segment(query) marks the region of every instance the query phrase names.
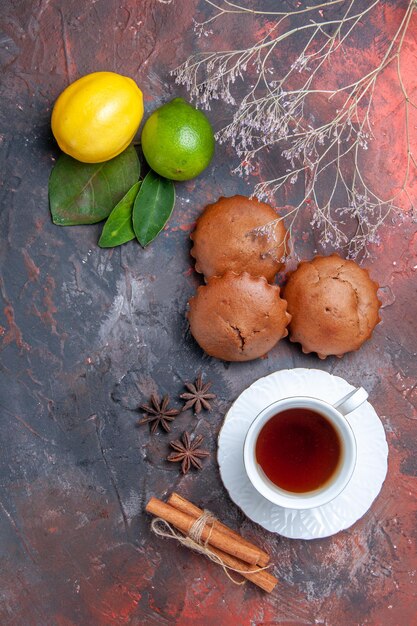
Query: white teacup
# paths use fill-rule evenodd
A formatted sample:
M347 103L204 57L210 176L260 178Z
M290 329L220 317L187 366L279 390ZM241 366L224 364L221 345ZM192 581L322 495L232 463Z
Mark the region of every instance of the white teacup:
M357 452L355 436L345 416L356 409L367 399L368 393L360 386L332 405L322 400L311 397L298 396L282 399L269 405L258 414L252 423L246 435L244 446L244 464L249 479L256 490L263 496L273 503L285 508L298 509L308 509L320 506L327 503L340 494L349 482L355 468ZM320 488L313 491L298 493L285 490L279 487L268 478L258 463L256 457L256 445L259 434L267 422L274 416L288 409L303 408L309 409L325 417L332 425L338 434L341 444L341 457L334 475Z

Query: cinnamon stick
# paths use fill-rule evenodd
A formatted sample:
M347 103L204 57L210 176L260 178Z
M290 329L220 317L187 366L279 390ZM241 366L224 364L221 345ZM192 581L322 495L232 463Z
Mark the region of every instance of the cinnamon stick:
M268 593L272 592L278 582L277 578L267 571L261 569L254 572L255 568L243 562L236 558L217 549L210 545L210 550L214 553L228 566L236 570L240 570L238 573Z
M225 534L238 540L241 544L258 551L259 555L257 560L257 564L262 567L266 566L269 562L270 558L268 554L264 551L242 537L227 526L216 520L212 526L217 529L224 534ZM174 492L169 496L167 503L172 506L196 519L203 514L203 510L187 500L178 494Z
M214 547L251 565L256 565L259 557L259 550L249 547L236 539L221 532L217 528L206 525L202 532L201 537L203 542L208 540L209 545ZM182 532L188 534L195 521L195 518L171 506L156 498L152 497L146 506L146 511L166 521Z

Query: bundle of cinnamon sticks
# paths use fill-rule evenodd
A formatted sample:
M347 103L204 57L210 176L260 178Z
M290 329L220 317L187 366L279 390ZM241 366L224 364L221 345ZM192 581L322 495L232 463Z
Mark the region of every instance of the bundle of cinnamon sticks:
M208 523L203 527L201 534L201 540L213 554L217 556L222 563L233 571L238 571L242 576L267 592L271 592L278 582L276 578L264 568L268 566L269 556L266 552L246 540L237 533L220 522L216 520ZM166 503L156 498L152 497L146 506L146 511L154 516L163 520L186 536L197 520L204 514L203 510L176 493L172 493Z

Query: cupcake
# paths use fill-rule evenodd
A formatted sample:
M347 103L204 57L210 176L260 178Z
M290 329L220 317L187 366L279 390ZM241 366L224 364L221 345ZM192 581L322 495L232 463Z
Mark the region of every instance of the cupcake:
M283 337L288 334L286 328L291 318L286 309L286 302L280 296L279 286L270 285L264 277L255 277L246 272L239 274L229 271L221 276L215 276L208 279L207 285L199 287L196 295L190 299L188 317L191 332L196 341L207 354L226 361L247 361L263 356Z
M270 282L274 281L275 274L283 268L282 258L286 251L286 243L288 246L288 234L278 213L269 205L240 195L221 199L215 203L207 206L198 221L195 229L191 236L194 244L190 254L196 259L196 271L203 274L206 280L215 275L219 276L229 270L239 273L247 272L254 276L263 276Z
M323 359L330 355L341 356L348 352L357 350L371 337L373 330L380 320L379 315L380 303L377 296L378 284L370 279L368 272L350 260L344 260L336 254L327 257L317 256L310 262L302 262L290 276L284 290L284 296L287 301L288 310L292 317L289 328L291 341L300 343L304 353L316 352Z

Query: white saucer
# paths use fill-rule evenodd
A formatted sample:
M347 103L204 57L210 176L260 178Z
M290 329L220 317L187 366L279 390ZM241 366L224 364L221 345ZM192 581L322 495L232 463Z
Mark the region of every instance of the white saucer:
M333 403L354 388L343 379L320 370L299 368L279 371L257 380L240 395L227 413L219 436L218 447L218 459L222 480L232 499L248 517L268 530L290 538L311 539L327 537L349 527L365 514L380 491L387 472L388 448L382 424L371 404L367 401L347 417L354 432L357 443L357 464L349 484L333 501L322 506L308 510L285 509L271 503L256 491L247 477L243 463L243 448L245 436L252 421L264 407L281 398L299 395L313 396Z

